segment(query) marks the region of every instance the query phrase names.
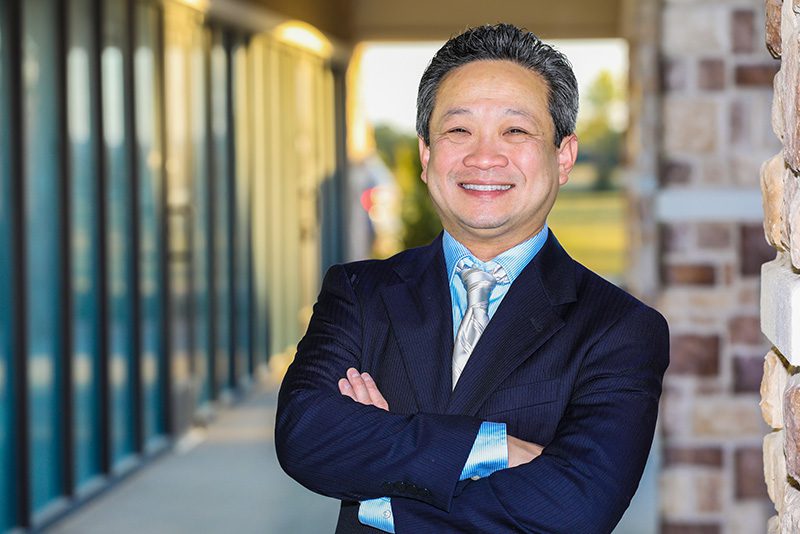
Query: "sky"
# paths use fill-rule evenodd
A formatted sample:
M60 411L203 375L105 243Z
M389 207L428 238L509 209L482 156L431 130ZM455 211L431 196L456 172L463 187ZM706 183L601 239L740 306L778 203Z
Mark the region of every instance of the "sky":
M364 51L361 68L361 82L362 100L367 118L373 125L387 124L407 133L414 133L414 125L417 87L422 74L430 59L443 43L368 43ZM548 42L567 55L573 66L579 85L579 92L583 93L586 86L604 69L623 76L628 70L627 43L621 39L604 39L600 40L554 40Z

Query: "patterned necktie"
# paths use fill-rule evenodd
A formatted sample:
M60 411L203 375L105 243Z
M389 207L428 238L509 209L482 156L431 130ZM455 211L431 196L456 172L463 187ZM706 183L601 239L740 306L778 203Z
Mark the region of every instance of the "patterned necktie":
M488 310L489 296L497 281L496 276L506 278L502 267L494 268L494 275L478 268L466 268L460 263L459 274L467 290L467 298L468 306L458 330L454 345L452 365L452 384L454 388L473 350L489 321Z

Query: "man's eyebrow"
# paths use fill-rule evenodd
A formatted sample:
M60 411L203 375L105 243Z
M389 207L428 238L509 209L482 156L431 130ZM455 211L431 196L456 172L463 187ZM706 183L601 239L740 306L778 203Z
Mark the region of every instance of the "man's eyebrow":
M471 115L472 111L466 108L451 108L446 111L442 116L442 120L448 118L452 116L465 115Z
M451 108L444 112L442 116L443 119L451 116L466 115L471 115L474 113L469 108L460 107L456 108ZM535 121L536 117L530 112L526 110L517 108L508 108L502 112L506 115L513 115L525 117Z
M508 108L504 111L506 115L521 116L526 118L534 122L538 122L536 118L533 114L526 110L514 108Z

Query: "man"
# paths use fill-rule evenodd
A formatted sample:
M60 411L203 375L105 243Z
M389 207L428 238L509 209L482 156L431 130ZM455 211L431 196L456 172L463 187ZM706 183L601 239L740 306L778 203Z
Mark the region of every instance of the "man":
M422 174L446 231L429 246L405 251L385 261L363 261L329 269L311 321L280 391L276 428L276 448L283 469L307 488L343 501L336 532L609 532L617 524L636 489L651 445L663 375L668 362L668 330L662 316L570 259L546 225L546 218L576 159L577 84L567 59L533 35L506 24L473 28L447 42L432 60L420 83L417 118Z

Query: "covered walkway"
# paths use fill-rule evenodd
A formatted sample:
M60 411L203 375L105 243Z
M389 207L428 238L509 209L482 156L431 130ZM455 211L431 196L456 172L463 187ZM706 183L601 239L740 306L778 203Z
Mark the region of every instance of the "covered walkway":
M234 532L238 534L272 534L276 533L313 534L333 532L338 512L338 502L312 493L289 478L280 468L274 450L273 436L277 388L258 384L242 403L220 410L215 420L205 429L195 429L160 459L145 464L135 473L47 530L47 534L194 534ZM655 484L647 481L657 476L657 461L646 469L643 485L645 491L638 494L614 534L638 534L655 531L656 496L651 494Z
M273 433L277 392L274 388L258 385L242 403L219 411L218 417L205 429L191 431L173 451L143 468L120 484L112 488L46 532L56 534L141 534L165 534L234 532L238 534L290 532L296 534L332 532L338 512L338 502L311 493L285 475L278 464L273 445Z

